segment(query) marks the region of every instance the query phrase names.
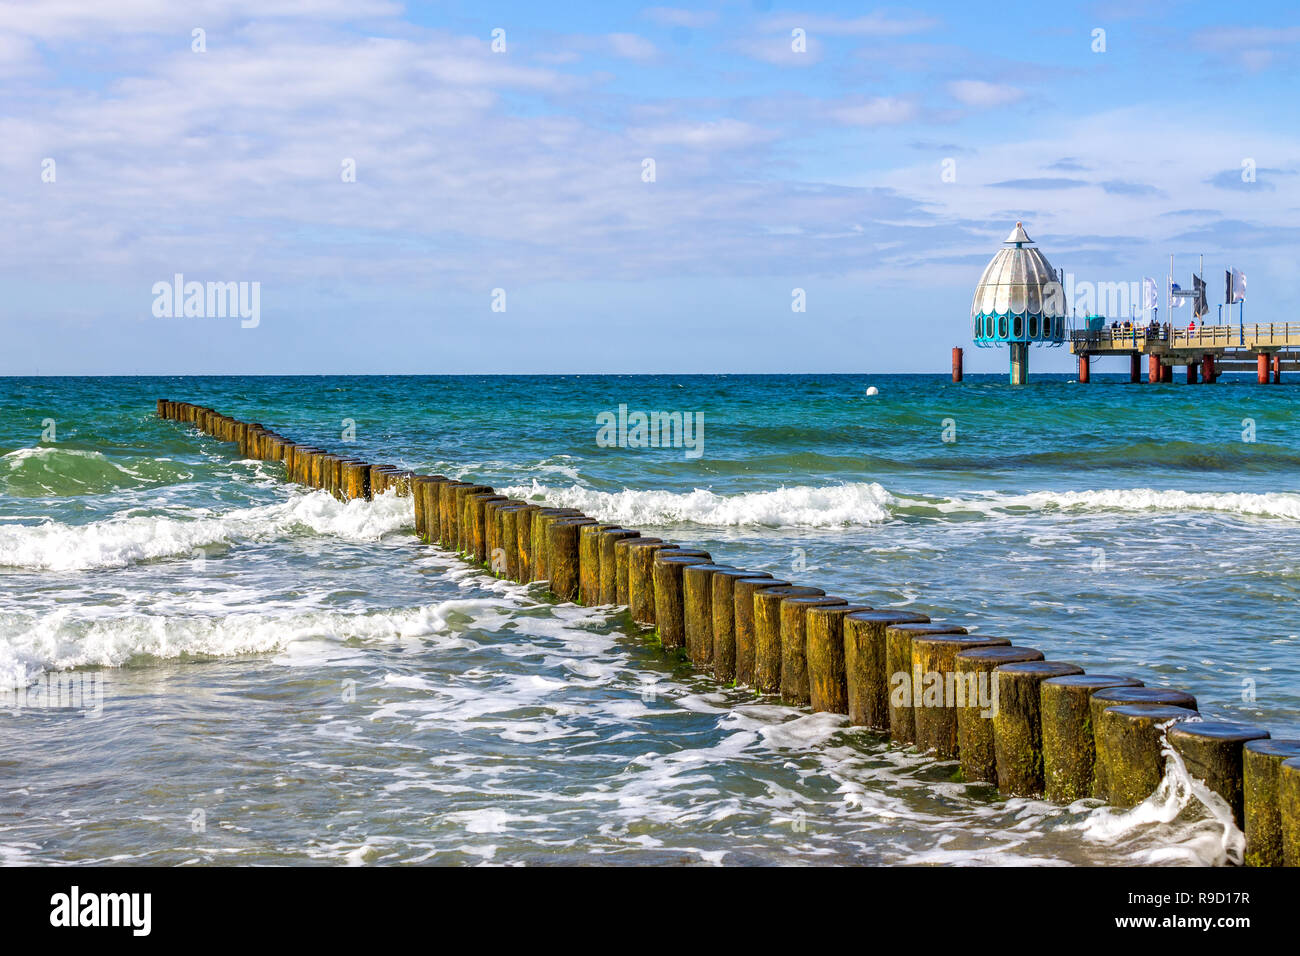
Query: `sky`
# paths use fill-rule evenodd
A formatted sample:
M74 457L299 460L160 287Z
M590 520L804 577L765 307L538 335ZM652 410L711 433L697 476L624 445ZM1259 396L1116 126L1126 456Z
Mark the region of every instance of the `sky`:
M1300 321L1292 305L1300 285L1300 130L1296 107L1300 12L1292 3L915 3L895 7L826 2L788 6L765 0L661 6L622 2L402 3L389 0L0 0L0 374L945 372L953 345L967 346L967 372L1005 372L1007 352L970 347L970 299L981 270L1019 219L1052 263L1080 282L1165 281L1171 252L1184 288L1202 254L1212 302L1222 301L1225 267L1247 273L1246 321ZM184 282L257 284L256 325L237 316L159 316L158 287ZM1073 360L1062 350L1034 350L1033 369L1065 372Z

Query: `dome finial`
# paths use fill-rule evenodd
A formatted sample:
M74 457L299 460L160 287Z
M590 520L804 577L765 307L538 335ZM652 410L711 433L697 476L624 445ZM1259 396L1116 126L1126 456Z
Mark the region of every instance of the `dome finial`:
M1026 244L1032 244L1033 241L1028 236L1024 229L1021 221L1017 221L1014 229L1004 242L1009 244L1013 243L1017 245Z

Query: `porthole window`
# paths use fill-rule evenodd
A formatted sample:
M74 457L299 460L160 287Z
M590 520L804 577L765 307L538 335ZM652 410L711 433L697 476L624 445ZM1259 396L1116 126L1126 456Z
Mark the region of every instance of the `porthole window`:
M1029 336L1032 338L1037 338L1039 333L1039 321L1037 316L1031 316L1029 320Z
M1008 330L1008 322L1006 316L1000 316L998 322L998 336L1006 339Z
M1024 320L1022 316L1015 316L1013 329L1014 329L1013 338L1022 338L1023 336Z

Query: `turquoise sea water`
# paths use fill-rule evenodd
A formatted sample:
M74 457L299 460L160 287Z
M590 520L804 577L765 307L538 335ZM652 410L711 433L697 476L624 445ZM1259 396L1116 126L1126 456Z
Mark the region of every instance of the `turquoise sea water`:
M343 504L280 481L280 466L238 460L234 448L153 416L156 397L194 401L323 446L533 496L710 550L716 560L771 572L876 606L903 606L1042 649L1048 657L1194 692L1205 715L1264 724L1277 736L1300 736L1300 663L1294 610L1300 583L1300 437L1293 422L1298 390L1229 377L1212 386L1132 386L1099 374L1088 387L1047 375L1018 390L991 376L954 385L939 376L681 376L0 379L0 594L1 862L721 862L1016 863L1224 862L1240 842L1175 774L1169 793L1131 814L999 798L993 789L953 782L954 766L898 749L864 731L717 684L662 656L619 611L554 604L539 591L494 580L413 539L408 499ZM701 449L601 447L596 416L625 404L628 411L702 413ZM39 691L61 674L102 695L102 713L42 705Z

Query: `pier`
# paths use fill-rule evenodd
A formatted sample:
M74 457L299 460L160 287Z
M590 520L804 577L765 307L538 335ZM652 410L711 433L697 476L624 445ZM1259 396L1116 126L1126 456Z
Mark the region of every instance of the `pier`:
M237 446L242 457L282 464L286 479L346 501L390 494L410 500L412 526L421 544L448 550L482 572L523 585L542 584L556 600L624 608L634 622L650 627L658 648L727 686L744 687L806 710L844 715L845 722L940 759L958 761L964 782L985 783L1007 796L1042 797L1064 805L1087 796L1126 808L1152 795L1166 773L1166 746L1228 806L1246 841L1243 862L1255 866L1300 866L1300 740L1273 739L1264 727L1200 719L1195 698L1177 689L1149 688L1133 676L1096 674L1011 640L937 622L911 610L877 608L717 560L713 555L543 503L507 499L487 486L335 454L203 406L158 398L157 415ZM1132 336L1120 351L1139 356L1139 343ZM1215 348L1199 343L1188 347L1188 355ZM1266 351L1258 332L1250 348ZM1147 351L1163 366L1166 352ZM1271 354L1279 357L1288 346L1279 342Z
M1211 383L1225 372L1255 372L1260 384L1280 384L1282 373L1300 370L1300 323L1260 323L1250 325L1175 327L1151 324L1140 327L1127 320L1090 328L1070 330L1069 349L1078 357L1079 381L1087 384L1089 364L1093 357L1124 355L1130 357L1130 382L1140 382L1142 357L1147 357L1147 380L1152 383L1172 381L1172 368L1185 366L1187 383Z

